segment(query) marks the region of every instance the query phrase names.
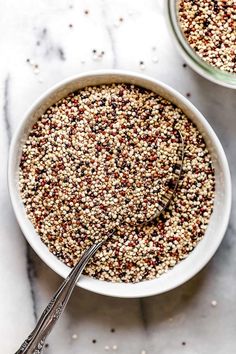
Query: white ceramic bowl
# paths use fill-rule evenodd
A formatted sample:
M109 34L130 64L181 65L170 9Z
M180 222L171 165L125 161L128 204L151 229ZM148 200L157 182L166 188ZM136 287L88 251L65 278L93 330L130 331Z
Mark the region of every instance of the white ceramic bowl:
M67 276L69 272L69 268L56 258L41 241L27 217L18 189L18 172L19 160L21 153L21 147L31 127L40 115L51 105L71 92L89 85L94 85L114 83L130 83L138 85L151 90L171 101L183 110L183 111L197 126L199 130L203 135L212 156L216 177L216 187L214 209L210 222L205 235L203 239L187 258L159 278L134 284L118 283L113 283L94 279L84 275L80 280L78 285L83 288L94 292L106 295L120 297L143 297L162 293L181 285L192 277L204 267L214 254L222 241L228 223L231 206L231 182L229 169L225 154L221 145L213 130L206 120L201 114L189 101L176 91L164 84L151 78L131 72L109 70L82 74L67 79L51 88L44 94L32 105L23 118L19 127L12 140L10 151L8 173L10 194L12 203L17 219L26 238L32 247L42 260L57 273L63 277Z

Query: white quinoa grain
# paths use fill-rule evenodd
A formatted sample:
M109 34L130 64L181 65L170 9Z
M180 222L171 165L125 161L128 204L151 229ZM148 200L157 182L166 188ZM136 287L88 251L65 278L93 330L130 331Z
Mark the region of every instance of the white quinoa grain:
M216 300L212 300L211 302L211 306L214 307L218 306L217 305L217 301Z

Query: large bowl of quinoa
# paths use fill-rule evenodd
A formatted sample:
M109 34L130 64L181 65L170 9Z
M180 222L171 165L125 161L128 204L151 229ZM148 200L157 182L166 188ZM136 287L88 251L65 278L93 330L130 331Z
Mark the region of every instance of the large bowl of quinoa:
M165 4L166 8L167 22L169 25L170 32L175 43L181 54L189 66L201 75L210 80L225 87L236 88L236 4L235 0L225 1L217 0L213 1L209 0L167 0Z
M33 104L26 114L12 140L9 162L9 187L12 204L18 221L27 240L42 260L61 276L67 277L70 267L75 265L84 250L112 230L116 230L89 263L78 285L86 289L106 295L124 297L140 297L162 293L176 287L189 279L202 269L214 254L223 238L228 222L231 205L231 183L228 165L223 149L213 130L202 115L187 99L171 88L158 81L140 74L116 70L85 73L68 79L50 89ZM185 144L183 169L176 193L170 204L158 218L148 223L142 223L152 218L158 201L164 200L173 183L178 165L179 136L176 132L181 132Z

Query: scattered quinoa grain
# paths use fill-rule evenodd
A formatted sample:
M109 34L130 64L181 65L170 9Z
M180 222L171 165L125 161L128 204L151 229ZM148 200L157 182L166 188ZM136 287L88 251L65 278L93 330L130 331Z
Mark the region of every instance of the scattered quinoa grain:
M40 72L39 68L37 67L35 67L33 71L35 75L38 75Z
M153 57L152 58L153 63L158 63L158 58L155 56Z
M35 64L35 61L31 59L27 59L26 62L30 64L31 68L33 69L33 73L36 75L38 75L40 73L39 66L36 62Z
M145 66L144 61L140 61L139 64L139 66L141 70L145 70Z
M99 51L95 49L92 50L93 55L93 57L92 55L93 60L97 61L102 59L105 54L105 51L104 50L100 51Z
M217 301L216 300L212 300L211 302L211 306L214 307L218 306L217 305Z

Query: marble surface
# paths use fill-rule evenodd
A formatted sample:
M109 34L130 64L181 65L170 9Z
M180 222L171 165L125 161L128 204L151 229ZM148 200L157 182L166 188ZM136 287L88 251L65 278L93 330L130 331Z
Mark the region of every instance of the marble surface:
M0 181L0 272L1 281L0 302L0 352L6 354L14 353L34 325L42 310L61 281L38 257L26 243L13 214L7 189L7 162L10 140L26 109L37 97L53 84L70 75L93 69L112 68L129 69L146 73L171 85L185 95L191 94L190 99L203 113L215 130L221 140L229 160L234 185L236 176L235 152L236 148L236 92L220 87L205 80L188 68L183 67L183 61L176 51L168 33L163 12L164 0L85 0L81 1L45 0L38 1L24 0L0 0L0 138L1 158ZM175 290L163 295L144 299L127 300L104 297L77 288L61 320L49 338L45 353L69 354L110 353L115 352L112 346L117 345L117 354L140 354L144 350L149 354L234 354L236 345L236 220L235 195L234 191L232 215L225 238L216 255L204 270L192 280ZM211 306L212 299L217 301L217 306ZM111 327L116 331L111 333ZM111 348L105 351L107 345Z

